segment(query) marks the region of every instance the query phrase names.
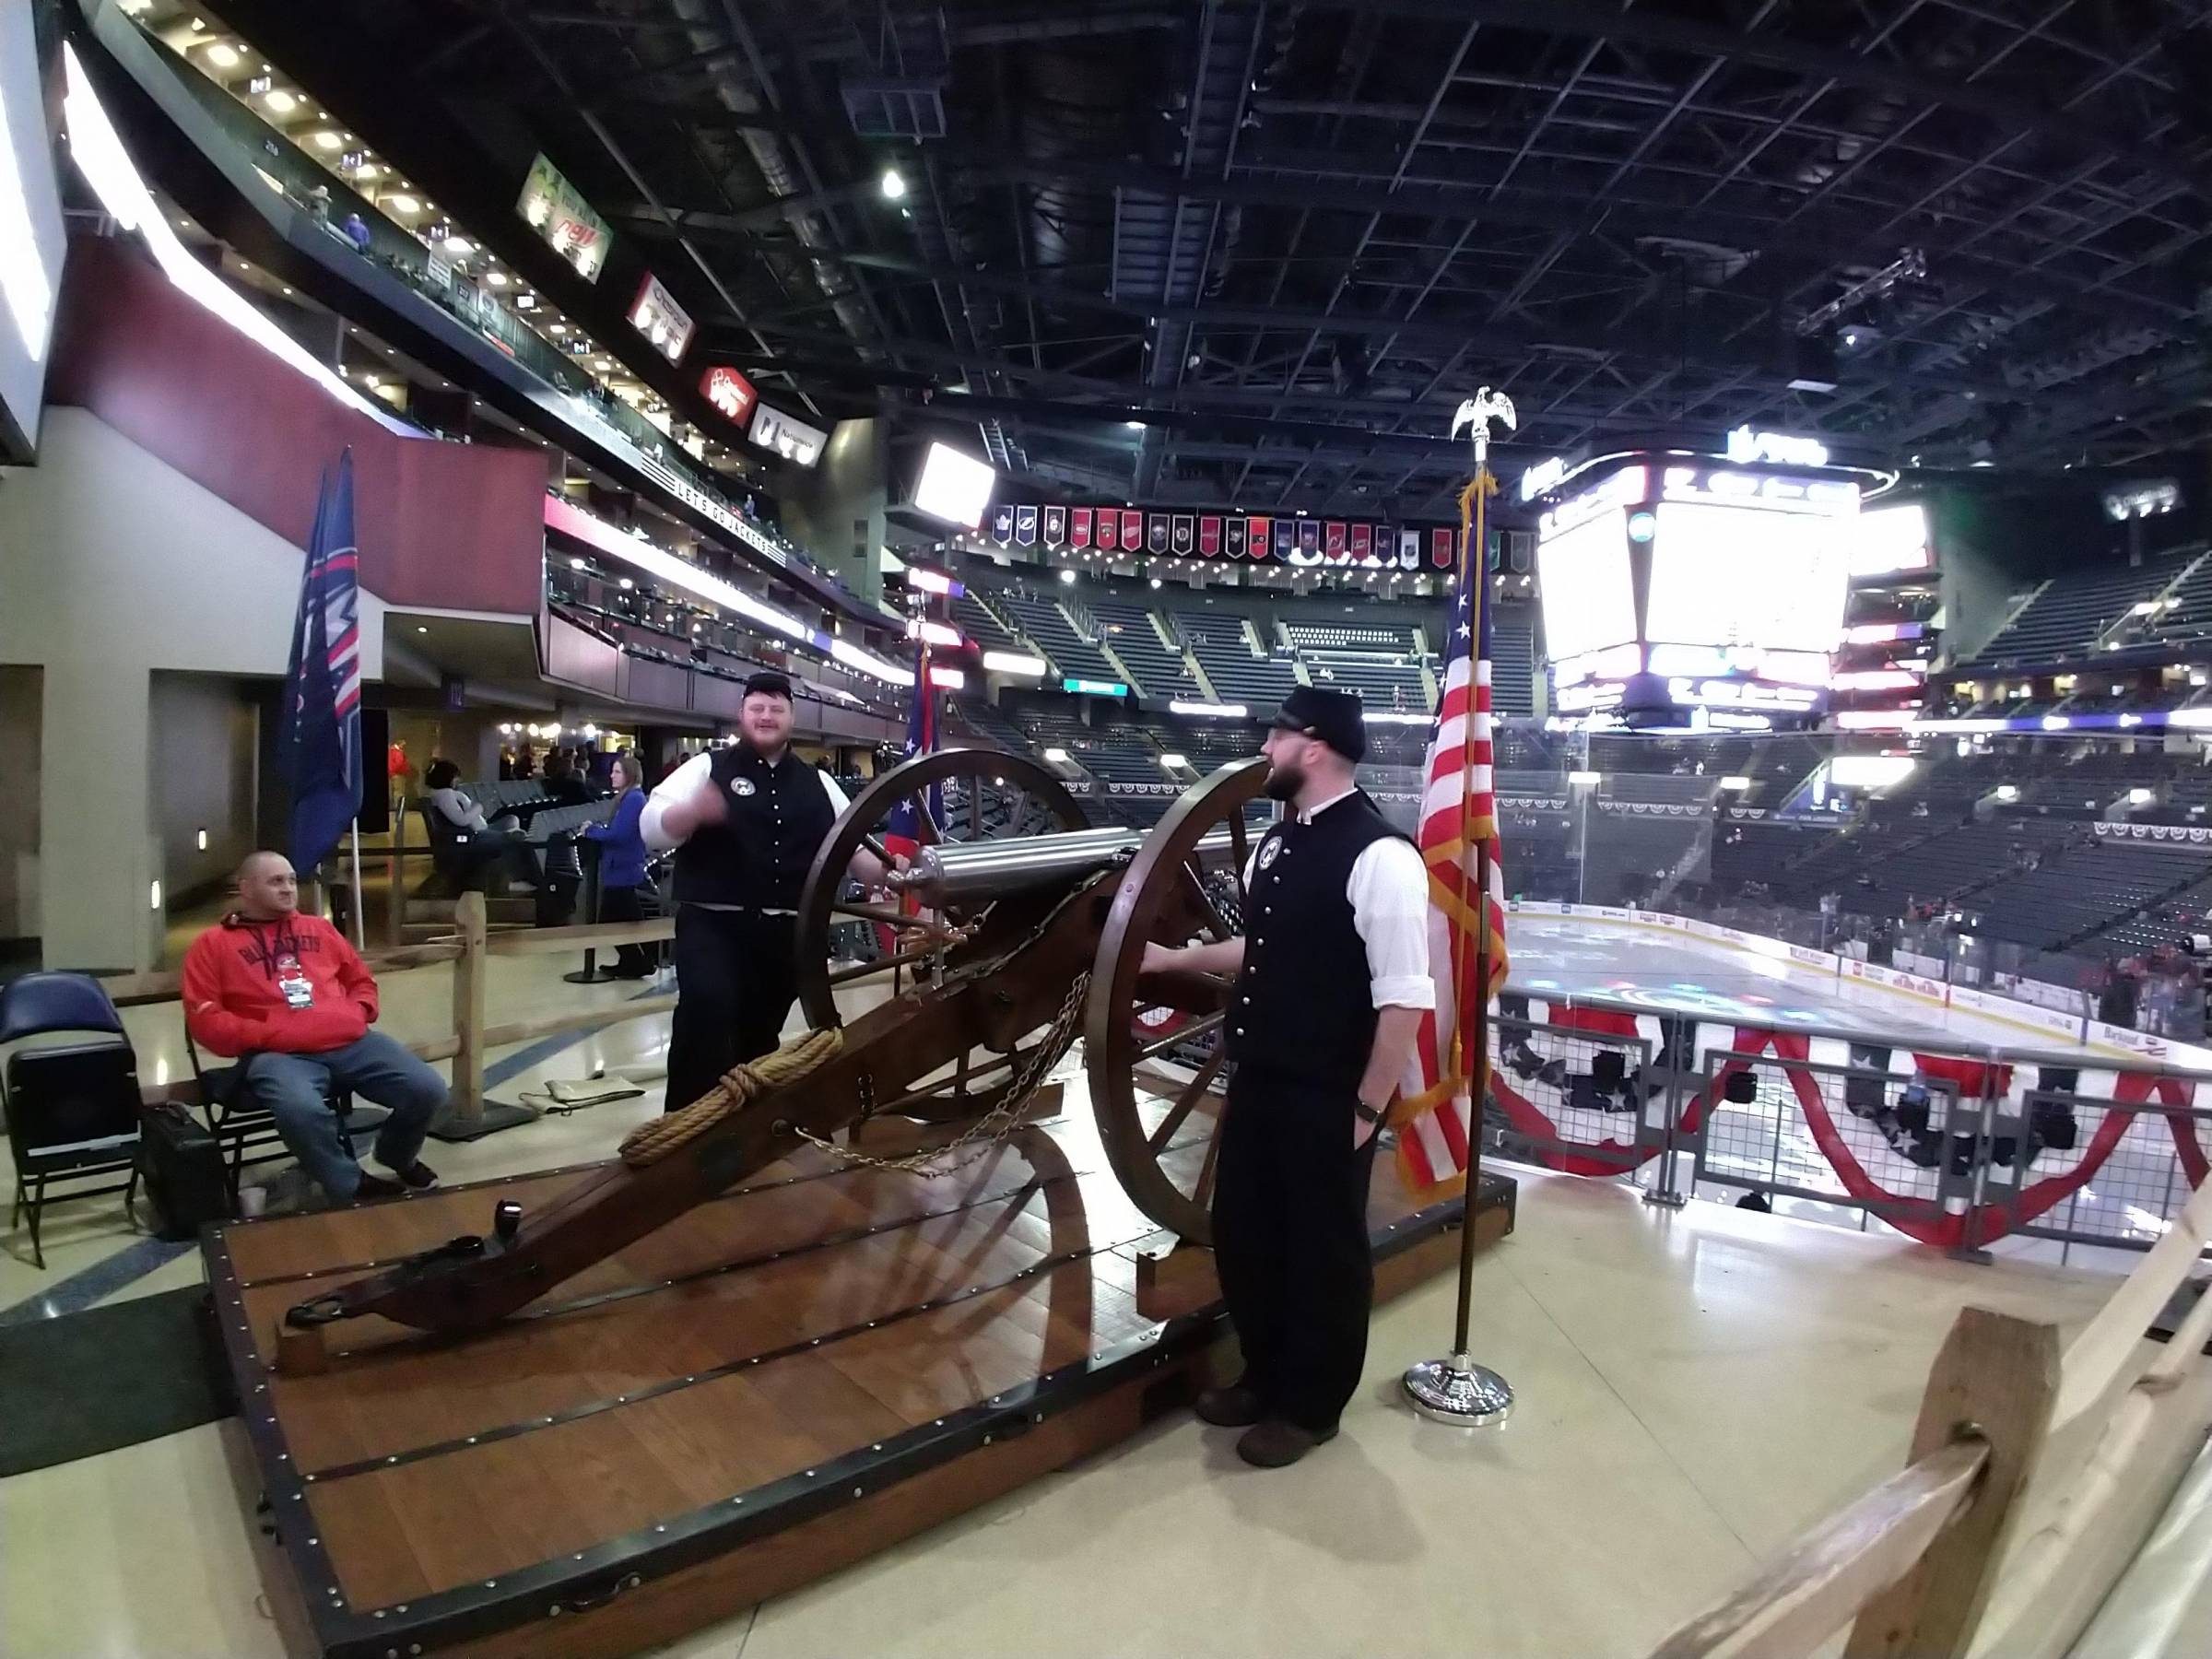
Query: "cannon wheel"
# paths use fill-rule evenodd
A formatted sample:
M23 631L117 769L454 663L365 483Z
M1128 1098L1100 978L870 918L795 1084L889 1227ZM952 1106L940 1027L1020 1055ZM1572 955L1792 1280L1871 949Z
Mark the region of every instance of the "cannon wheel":
M1141 995L1136 985L1146 943L1224 939L1241 933L1244 866L1259 833L1246 822L1246 807L1260 796L1267 772L1265 760L1256 758L1222 767L1179 801L1147 839L1119 886L1094 964L1085 1030L1086 1065L1094 1113L1109 1163L1130 1197L1149 1218L1193 1242L1210 1243L1210 1205L1228 1064L1221 1043L1228 982L1196 975L1170 986L1152 982ZM1231 852L1208 865L1195 851L1209 833L1227 827Z
M875 778L855 796L818 853L803 893L798 920L800 1001L812 1027L842 1026L848 1012L838 1006L841 991L851 1004L893 994L932 968L927 940L893 941L872 959L840 966L832 960L831 929L850 922L889 935L917 929L923 918L900 916L895 901L883 895L853 896L845 872L855 852L865 847L888 862L883 827L900 804L912 804L921 845L998 840L1088 828L1084 807L1041 763L1025 755L981 747L951 747L904 763ZM949 926L972 922L975 916L953 910L930 912L930 917ZM930 806L931 790L938 790L942 823Z

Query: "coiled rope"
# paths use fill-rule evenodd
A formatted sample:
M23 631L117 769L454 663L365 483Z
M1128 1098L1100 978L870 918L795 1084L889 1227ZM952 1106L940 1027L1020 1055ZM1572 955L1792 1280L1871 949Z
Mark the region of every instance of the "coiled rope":
M822 1028L789 1041L771 1053L735 1066L723 1076L716 1089L678 1111L635 1128L619 1145L621 1161L635 1169L651 1165L706 1133L753 1099L804 1077L841 1052L844 1035L839 1028Z

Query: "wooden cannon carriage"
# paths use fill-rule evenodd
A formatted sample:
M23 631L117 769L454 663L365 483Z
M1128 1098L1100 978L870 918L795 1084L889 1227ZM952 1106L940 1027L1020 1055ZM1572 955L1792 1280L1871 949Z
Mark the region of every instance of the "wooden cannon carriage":
M218 1327L246 1435L241 1489L268 1511L270 1600L300 1651L345 1655L618 1653L666 1640L831 1571L1122 1436L1187 1397L1222 1332L1205 1239L1226 1064L1218 1046L1226 984L1206 975L1140 975L1144 942L1228 935L1236 926L1264 767L1228 767L1188 794L1151 833L1089 828L1080 805L1037 762L987 750L949 750L896 769L859 794L817 859L799 917L807 1038L735 1075L705 1100L633 1133L615 1162L448 1190L424 1198L225 1227L206 1243ZM1371 1206L1381 1294L1402 1290L1453 1258L1461 1202L1416 1208L1381 1159ZM906 805L924 848L899 896L859 896L842 871ZM1033 1099L1082 1034L1092 1118L1057 1116ZM1472 1208L1479 1237L1511 1227L1511 1184L1486 1178Z

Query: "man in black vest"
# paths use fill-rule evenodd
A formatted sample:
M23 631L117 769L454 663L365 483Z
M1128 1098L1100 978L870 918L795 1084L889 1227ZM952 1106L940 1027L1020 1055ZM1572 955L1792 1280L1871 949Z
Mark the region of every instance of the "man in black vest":
M648 799L639 825L644 841L658 852L677 848L673 892L677 906L674 953L679 996L671 1032L665 1110L676 1111L704 1096L733 1065L773 1051L797 991L795 916L806 876L848 799L833 780L792 752L792 686L784 674L761 671L746 681L739 742L691 758L665 779ZM885 875L878 860L864 850L853 861L853 874L872 886Z
M1354 784L1354 767L1366 749L1361 703L1353 694L1299 686L1285 700L1263 748L1270 768L1265 792L1291 810L1261 839L1247 867L1244 937L1181 948L1147 945L1145 967L1235 973L1223 1039L1235 1065L1220 1129L1212 1215L1217 1269L1245 1360L1240 1382L1201 1394L1196 1410L1206 1422L1246 1428L1237 1452L1257 1466L1287 1465L1334 1435L1363 1367L1373 1286L1366 1209L1377 1126L1404 1074L1434 990L1429 972L1427 873L1420 855Z

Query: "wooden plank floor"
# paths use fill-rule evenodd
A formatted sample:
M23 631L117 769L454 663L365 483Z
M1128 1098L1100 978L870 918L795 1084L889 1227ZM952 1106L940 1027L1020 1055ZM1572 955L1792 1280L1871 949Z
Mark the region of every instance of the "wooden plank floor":
M324 1629L396 1630L420 1605L496 1600L507 1591L620 1564L625 1549L754 1507L804 1524L824 1501L888 1479L870 1456L924 1458L948 1426L1159 1344L1167 1327L1138 1310L1138 1253L1160 1238L1112 1178L1088 1124L1033 1127L967 1169L931 1178L837 1167L812 1151L773 1168L558 1288L513 1319L459 1341L366 1319L335 1326L331 1370L319 1375L276 1375L276 1334L286 1309L382 1263L488 1227L494 1202L545 1203L584 1173L568 1171L338 1212L232 1225L207 1246L235 1381L300 1590ZM1412 1211L1382 1159L1371 1206L1379 1230ZM1194 1176L1210 1124L1195 1113L1166 1159Z

